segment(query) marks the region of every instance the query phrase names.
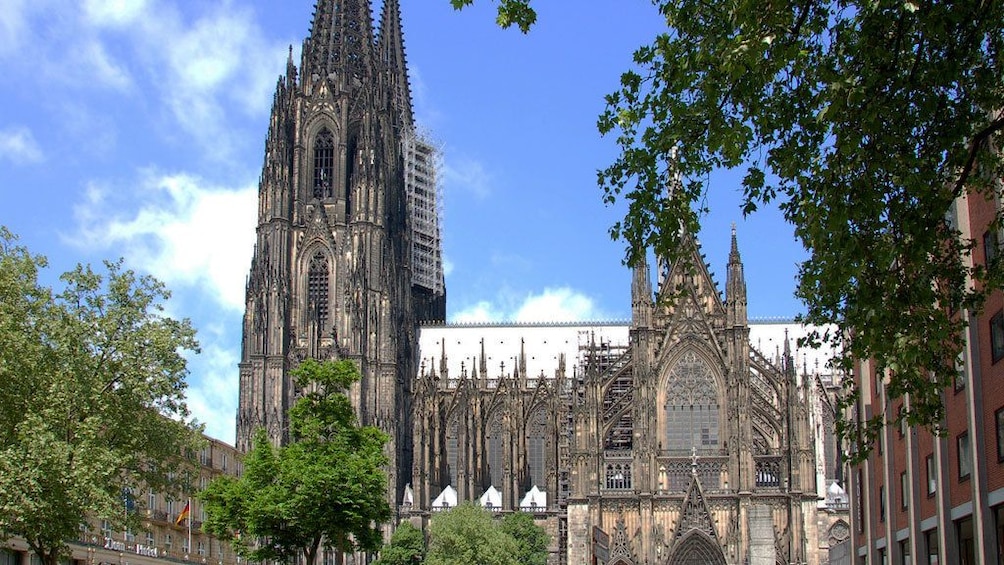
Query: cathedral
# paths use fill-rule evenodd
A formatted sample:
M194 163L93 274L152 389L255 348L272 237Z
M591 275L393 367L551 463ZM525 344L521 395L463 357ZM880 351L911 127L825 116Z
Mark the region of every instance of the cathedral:
M362 424L378 426L389 435L388 491L398 518L424 526L433 514L472 500L495 512L529 511L551 536L551 564L826 564L828 543L843 520L829 387L836 383L821 370L816 351L797 351L793 344L805 329L793 324L757 324L748 319L743 265L734 229L724 294L713 279L692 236L677 264L657 258L655 274L644 261L633 269L629 323L447 325L437 205L435 148L415 130L398 0L384 0L375 30L370 0L318 0L298 67L290 54L285 74L277 81L259 185L257 239L246 288L236 446L246 452L255 429L264 428L275 442L288 441L288 411L298 394L289 372L305 358L355 360L362 376L350 394Z

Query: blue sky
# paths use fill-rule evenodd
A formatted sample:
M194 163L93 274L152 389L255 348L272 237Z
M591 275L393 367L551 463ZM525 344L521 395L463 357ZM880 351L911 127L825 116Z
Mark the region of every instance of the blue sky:
M292 43L297 63L300 43L308 32L314 0L2 0L0 24L0 220L52 263L50 279L79 263L123 256L128 266L164 280L175 295L167 306L172 315L190 318L198 330L203 353L190 359L189 404L210 435L233 441L244 282L254 239L255 196L272 93ZM623 243L610 241L607 231L622 209L603 206L594 173L616 157L614 139L600 138L594 126L606 93L616 90L620 73L630 66L632 52L662 29L655 8L646 0L582 0L573 3L539 2L539 22L529 35L495 28L491 2L455 13L447 0L400 0L417 119L443 147L444 238L450 320L565 321L629 318L629 274L621 265ZM792 294L801 249L776 211L763 211L744 221L738 208L739 174L723 172L708 179L710 212L699 238L720 284L724 283L731 222L736 222L746 270L751 317L791 317L802 309Z

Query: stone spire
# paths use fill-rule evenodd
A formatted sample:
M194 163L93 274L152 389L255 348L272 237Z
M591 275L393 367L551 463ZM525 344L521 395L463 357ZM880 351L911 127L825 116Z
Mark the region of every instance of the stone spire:
M726 285L726 307L729 325L736 326L746 326L748 321L747 312L747 295L742 262L738 249L735 224L733 223L731 235L731 249L729 257Z
M399 0L385 0L381 13L377 43L377 53L387 81L387 88L391 98L389 102L396 116L400 121L399 125L406 129L412 127L413 123L412 104L405 53Z
M631 293L633 325L637 327L650 327L652 322L651 318L653 305L653 297L649 266L646 254L642 253L637 264L633 266Z
M323 78L333 74L344 76L347 85L351 85L350 77L361 81L371 74L372 30L372 16L370 0L317 0L314 11L310 37L304 42L304 76L316 76Z

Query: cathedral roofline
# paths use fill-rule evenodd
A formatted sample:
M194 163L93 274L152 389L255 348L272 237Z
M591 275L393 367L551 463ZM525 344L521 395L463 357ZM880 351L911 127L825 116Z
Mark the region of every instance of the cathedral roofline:
M629 326L632 322L627 319L615 319L609 320L557 321L544 321L522 322L512 321L480 322L419 321L419 327L442 328L518 328L525 327L529 328L550 327L570 327L583 326L594 327ZM798 323L794 317L778 316L767 316L765 317L750 318L749 325L792 324Z
M418 324L422 327L465 328L514 328L567 327L626 326L630 325L630 320L623 319L621 320L577 321L545 321L523 322L508 321L490 322L455 322L433 321L423 321Z

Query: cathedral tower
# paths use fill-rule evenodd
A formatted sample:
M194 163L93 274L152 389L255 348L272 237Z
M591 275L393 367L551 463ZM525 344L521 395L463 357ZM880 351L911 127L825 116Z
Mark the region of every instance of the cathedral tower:
M304 359L350 358L358 364L362 378L349 392L362 424L378 426L391 436L390 491L397 493L408 478L398 476L397 469L410 469L410 383L415 373L416 299L423 317L446 317L441 269L424 279L439 282L438 286L414 282L412 263L414 231L405 172L406 154L415 142L398 1L384 1L378 32L374 32L369 0L317 0L309 36L303 43L300 66L294 64L291 49L286 71L275 90L259 188L257 240L247 282L237 421L237 447L247 451L255 430L263 427L275 443L288 441L288 411L298 395L289 372ZM439 258L438 238L431 252Z

